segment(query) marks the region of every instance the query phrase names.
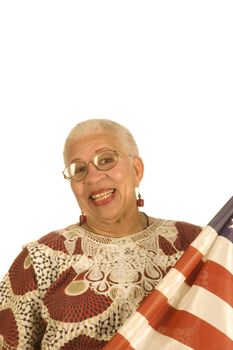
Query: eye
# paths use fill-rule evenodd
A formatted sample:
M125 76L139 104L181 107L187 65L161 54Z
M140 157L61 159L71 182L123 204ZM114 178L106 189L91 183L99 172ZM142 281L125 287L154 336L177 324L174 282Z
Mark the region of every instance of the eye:
M96 166L103 170L112 168L117 162L118 160L116 153L112 151L105 151L107 152L102 152L96 156L95 160L94 161Z
M116 160L112 157L104 157L106 158L102 158L98 160L98 164L101 165L103 165L114 162Z
M75 163L74 171L74 175L76 175L81 174L85 172L87 167L86 164L82 163L77 163L79 162Z
M69 175L69 177L73 179L77 180L81 177L86 175L85 174L87 170L87 165L85 163L81 162L75 162L71 164L70 165L68 169Z

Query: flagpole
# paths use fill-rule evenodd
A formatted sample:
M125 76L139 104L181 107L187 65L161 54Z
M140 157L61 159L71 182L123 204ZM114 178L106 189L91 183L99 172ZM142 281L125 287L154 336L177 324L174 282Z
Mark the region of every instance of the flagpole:
M209 223L208 225L215 229L216 232L220 233L221 231L229 220L233 217L233 195L228 201L222 208L214 217Z

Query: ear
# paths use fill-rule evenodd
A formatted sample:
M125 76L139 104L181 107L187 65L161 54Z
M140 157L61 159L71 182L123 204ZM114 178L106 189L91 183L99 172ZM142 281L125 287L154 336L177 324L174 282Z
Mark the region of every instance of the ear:
M133 158L133 168L135 176L135 187L138 187L143 176L144 170L144 164L141 158L137 156Z

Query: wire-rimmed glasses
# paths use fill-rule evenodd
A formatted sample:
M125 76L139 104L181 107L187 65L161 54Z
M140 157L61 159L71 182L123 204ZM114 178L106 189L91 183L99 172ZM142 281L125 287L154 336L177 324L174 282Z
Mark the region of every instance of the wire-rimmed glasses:
M86 162L79 160L75 160L64 169L63 174L64 178L68 180L77 182L81 181L85 178L88 173L89 162L94 165L96 169L103 171L107 171L115 167L118 162L120 157L127 156L115 150L103 150L93 154L92 159L88 162Z

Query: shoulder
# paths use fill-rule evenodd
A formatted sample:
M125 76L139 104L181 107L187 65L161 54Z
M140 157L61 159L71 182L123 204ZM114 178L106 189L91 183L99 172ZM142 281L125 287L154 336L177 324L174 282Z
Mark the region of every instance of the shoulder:
M25 244L23 248L27 253L26 259L30 262L35 274L40 293L44 293L62 272L68 269L79 257L82 253L81 245L79 241L79 227L76 225L71 225L64 228L50 232L37 240Z
M198 235L201 231L202 227L194 224L183 221L167 220L159 220L159 224L157 229L157 233L159 236L160 243L165 242L167 246L168 242L169 242L173 244L175 249L179 251L183 251L187 249L187 248ZM150 217L151 221L154 219ZM157 218L153 220L156 222Z
M192 242L198 235L201 232L202 228L201 226L195 225L194 224L182 221L176 221L175 224L176 227L178 232L177 239L177 245L178 245L182 246L180 248L184 247L186 249L188 245L192 243Z
M175 241L174 244L177 250L182 251L186 250L190 244L191 244L201 231L203 227L194 224L183 221L174 221L174 225L177 231L177 236Z
M36 247L37 249L48 250L55 252L68 253L70 252L67 249L67 242L70 241L75 241L77 237L77 234L79 230L77 224L73 224L57 230L55 230L50 232L45 235L42 236L38 239L27 243L22 247L31 251Z
M52 274L59 273L59 271L65 269L66 265L67 266L80 255L82 255L82 245L80 242L80 229L78 225L74 224L61 229L52 231L36 240L27 243L23 246L23 250L28 256L27 260L30 260L33 267L35 271L37 277L43 275L47 272L47 275Z

